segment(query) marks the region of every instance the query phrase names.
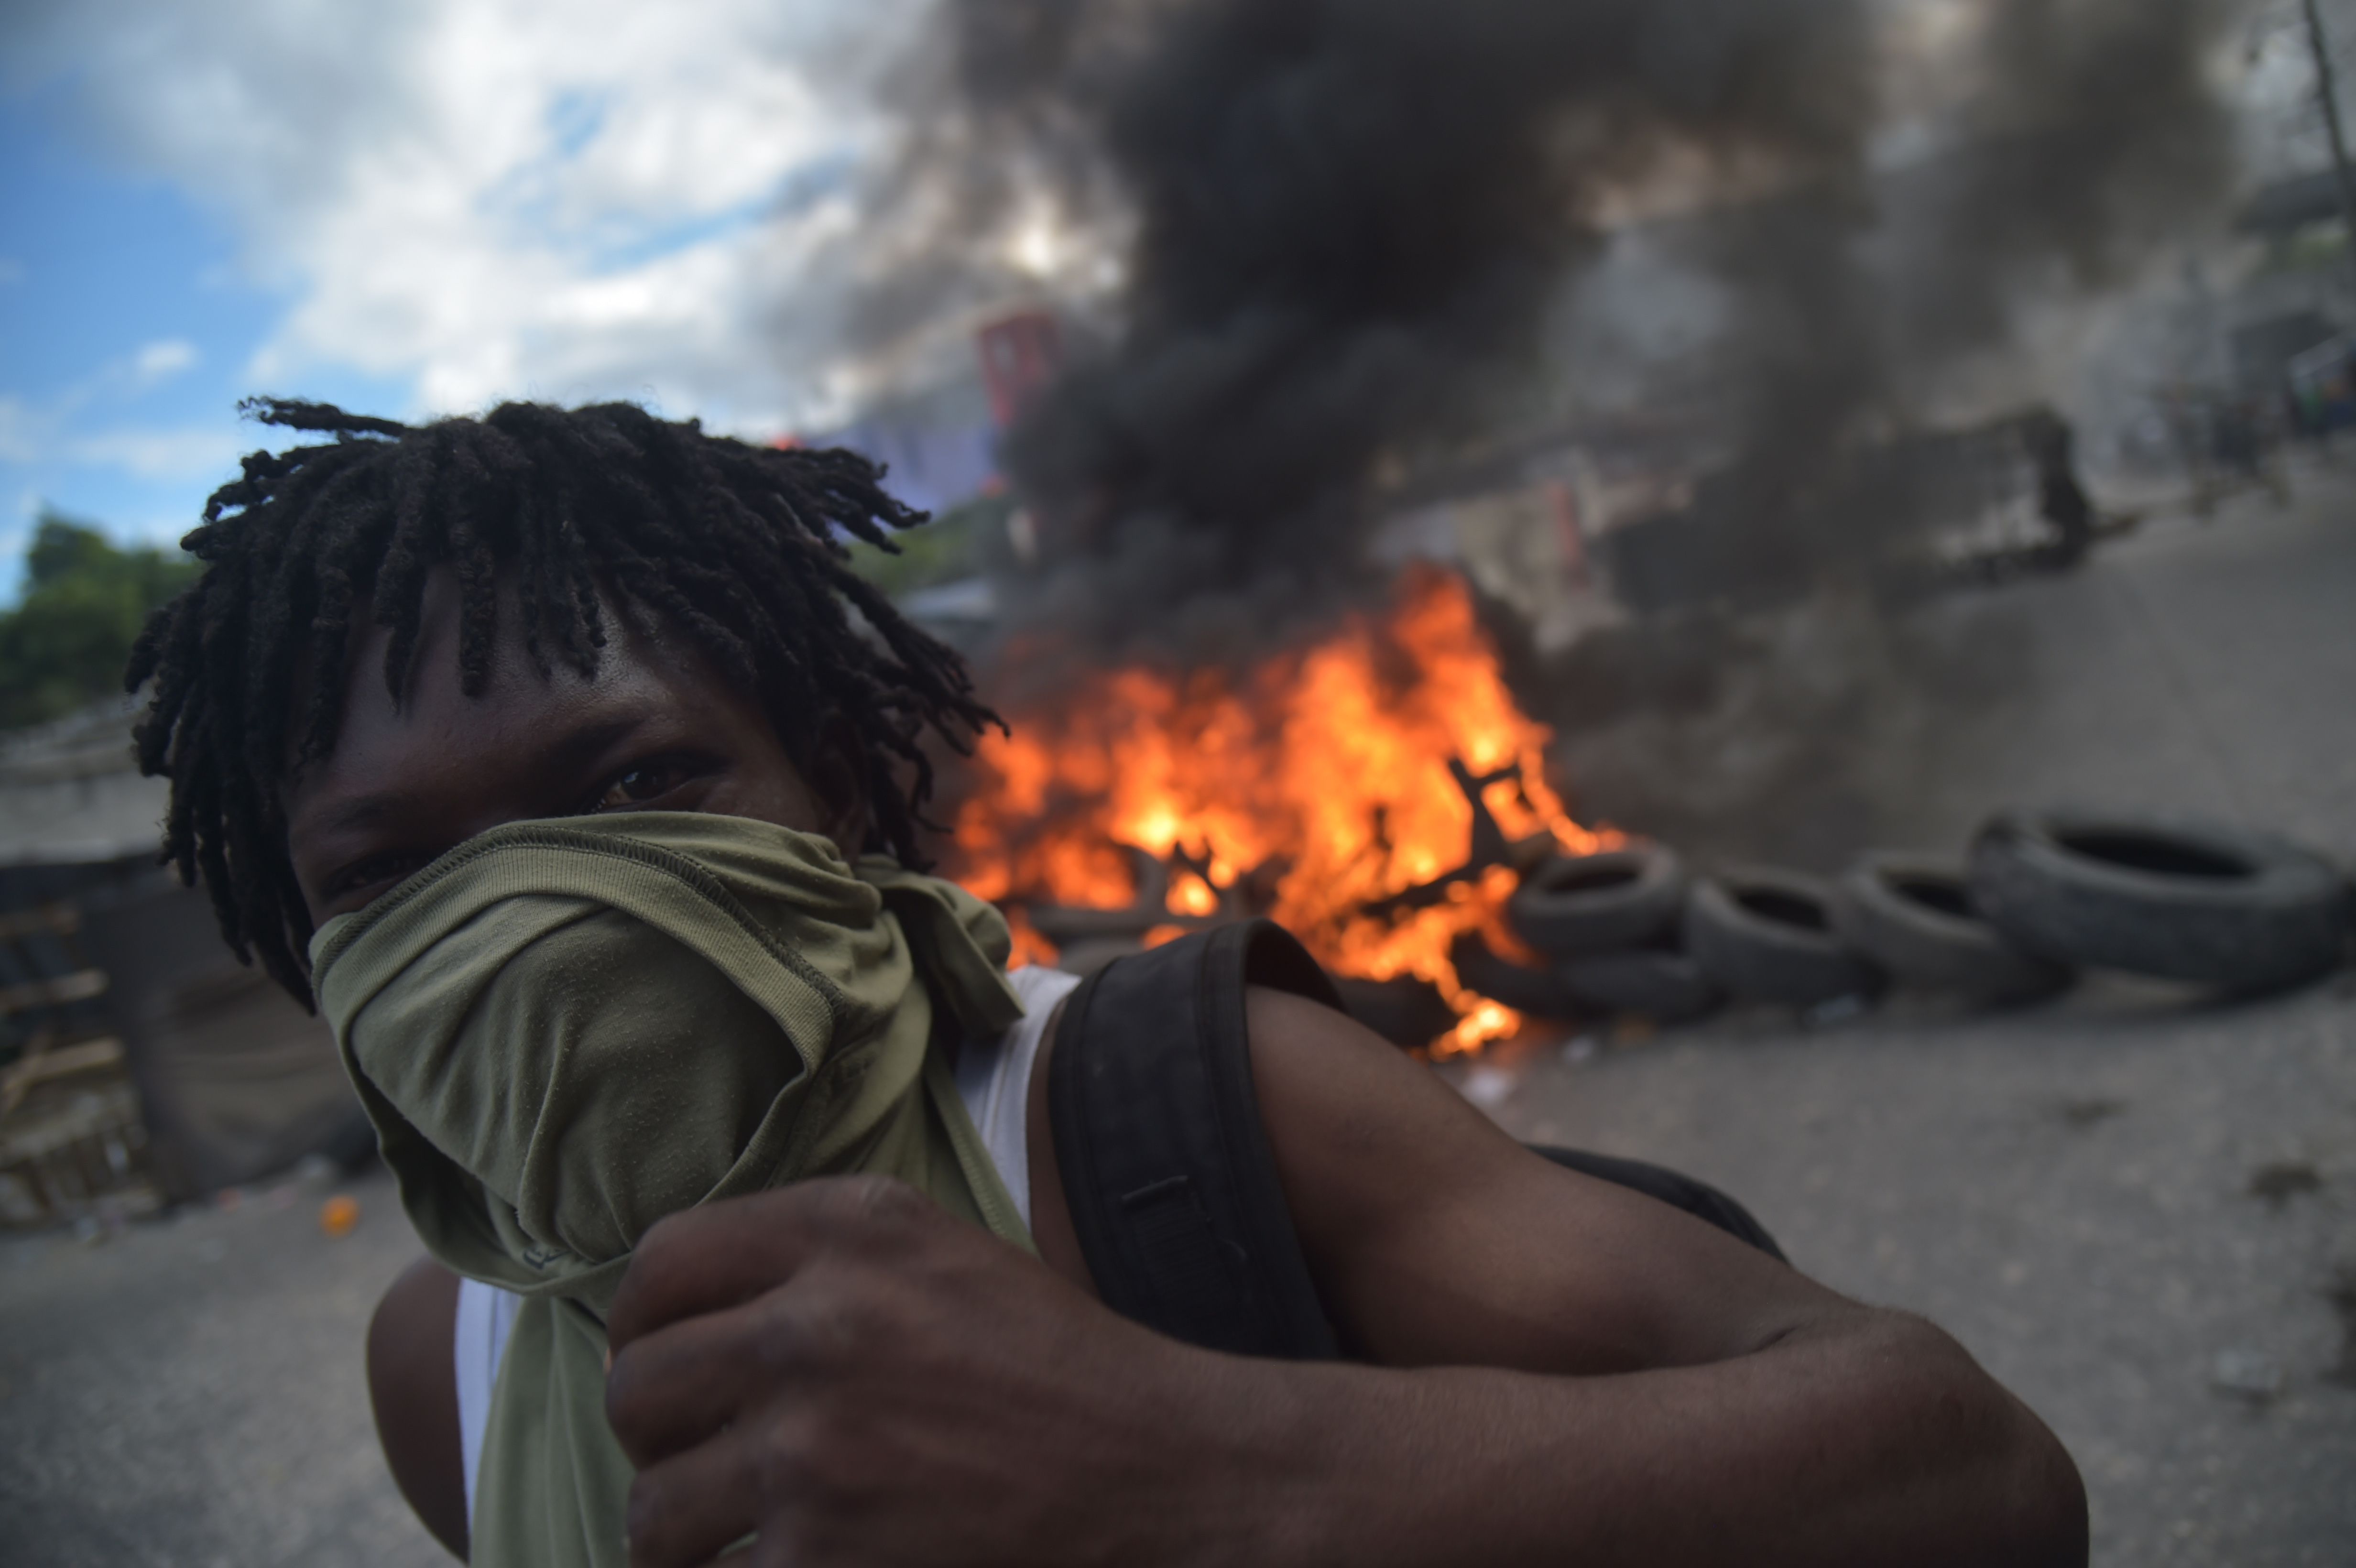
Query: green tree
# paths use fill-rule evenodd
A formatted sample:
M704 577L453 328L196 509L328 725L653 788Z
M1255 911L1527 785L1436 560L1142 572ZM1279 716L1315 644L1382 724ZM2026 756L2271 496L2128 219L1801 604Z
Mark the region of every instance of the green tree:
M981 538L988 530L1002 531L1014 504L1009 496L978 496L949 508L926 525L894 537L901 550L894 555L856 539L849 543L853 568L894 598L915 591L974 574L982 569Z
M148 614L195 580L198 565L178 550L117 547L95 528L45 509L25 556L23 596L16 608L0 613L0 728L17 728L55 719L119 690L127 656Z

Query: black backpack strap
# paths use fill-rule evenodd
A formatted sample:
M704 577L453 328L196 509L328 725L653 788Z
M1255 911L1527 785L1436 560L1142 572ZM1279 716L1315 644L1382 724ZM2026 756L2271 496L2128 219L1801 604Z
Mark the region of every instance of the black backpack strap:
M1672 1169L1635 1160L1534 1144L1531 1150L1557 1165L1633 1189L1695 1216L1783 1262L1790 1262L1770 1232L1736 1200L1716 1188Z
M1172 1337L1215 1350L1287 1359L1333 1359L1340 1353L1308 1272L1261 1122L1252 1080L1245 1012L1247 984L1272 986L1341 1008L1333 983L1290 933L1263 919L1197 933L1105 966L1071 996L1056 1031L1049 1073L1050 1129L1069 1209L1090 1274L1108 1307Z

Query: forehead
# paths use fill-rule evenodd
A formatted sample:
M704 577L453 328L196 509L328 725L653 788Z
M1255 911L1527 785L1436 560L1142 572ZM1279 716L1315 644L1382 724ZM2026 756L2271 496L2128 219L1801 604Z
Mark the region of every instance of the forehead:
M521 603L511 588L501 588L497 627L478 694L466 694L461 677L462 598L455 573L437 568L425 585L415 643L399 701L389 691L383 670L394 632L375 624L356 627L343 670L337 738L328 757L290 772L289 788L306 793L332 781L362 781L382 789L419 773L442 773L461 763L509 763L558 735L627 722L651 709L685 712L723 708L739 716L753 707L720 679L693 646L643 613L617 613L610 600L602 606L605 640L594 671L585 675L557 656L543 673L526 645Z

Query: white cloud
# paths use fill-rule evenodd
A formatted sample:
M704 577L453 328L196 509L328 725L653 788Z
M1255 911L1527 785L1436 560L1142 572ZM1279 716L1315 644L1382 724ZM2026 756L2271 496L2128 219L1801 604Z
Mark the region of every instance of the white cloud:
M193 425L131 426L90 430L75 429L69 416L75 411L63 405L34 406L15 396L0 395L0 463L28 464L60 461L78 465L111 468L147 480L214 480L233 467L238 457L257 443L253 431L228 419Z
M150 341L128 357L110 359L47 399L34 401L15 394L0 394L0 464L30 464L59 460L74 464L116 468L144 479L187 480L212 476L233 461L240 452L234 421L226 418L201 426L91 430L83 421L93 411L117 407L193 367L200 358L199 349L182 338Z
M101 8L60 5L0 27L17 79L72 80L84 130L131 167L170 179L230 219L250 276L289 292L292 305L250 368L257 389L295 392L315 370L341 367L410 381L415 412L471 409L502 397L659 396L669 410L744 428L783 425L827 396L829 367L793 352L827 295L809 272L819 241L846 221L846 202L824 193L871 148L876 127L864 87L927 0L700 0L650 7L637 0L429 0L366 8L315 0L134 0Z
M135 384L142 389L153 387L194 366L200 357L196 346L187 340L175 338L155 341L143 346L134 357L133 368Z
M145 480L215 481L229 475L241 453L257 443L234 425L226 423L177 428L123 428L77 435L59 443L59 454L78 464L114 469Z
M45 421L21 399L13 395L0 395L0 462L25 463L35 461L40 454Z

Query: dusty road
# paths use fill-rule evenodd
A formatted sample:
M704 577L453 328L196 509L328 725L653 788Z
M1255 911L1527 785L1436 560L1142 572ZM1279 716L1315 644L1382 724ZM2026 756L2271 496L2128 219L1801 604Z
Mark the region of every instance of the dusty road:
M2102 986L2043 1012L1996 1019L1883 1016L1814 1031L1772 1016L1728 1019L1633 1051L1601 1050L1577 1065L1550 1051L1473 1088L1516 1136L1666 1162L1722 1186L1751 1208L1801 1268L1853 1297L1919 1311L1941 1324L2053 1426L2080 1464L2091 1493L2098 1563L2126 1567L2356 1563L2356 975L2255 1007L2202 1008L2155 990Z
M2098 1562L2111 1568L2356 1563L2356 971L2295 996L2229 1008L2113 983L2023 1014L1976 1020L1895 1009L1814 1031L1773 1015L1734 1017L1636 1048L1534 1051L1476 1085L1512 1131L1681 1165L1743 1197L1803 1266L1841 1289L1937 1318L2051 1422L2081 1462L2094 1499ZM330 1243L315 1227L320 1188L153 1225L97 1247L52 1237L0 1245L0 1543L27 1568L129 1563L424 1564L441 1558L403 1509L376 1460L359 1368L359 1335L373 1296L416 1251L380 1179L357 1187L366 1216L356 1236ZM1893 635L1996 661L1948 707L1922 688L1858 712L1844 745L1902 759L1882 796L1826 814L1806 842L1829 854L1847 837L1949 848L1999 801L2071 798L2209 810L2280 827L2343 854L2356 839L2356 485L2316 475L2289 512L2245 502L2204 527L2164 518L2072 577L1933 606Z
M361 1334L378 1295L421 1250L398 1208L390 1180L380 1174L355 1184L297 1183L255 1192L233 1212L197 1208L93 1246L57 1234L0 1246L0 1558L26 1568L178 1567L420 1568L449 1560L412 1520L377 1455L361 1369ZM330 1241L316 1222L321 1201L333 1191L357 1196L362 1219L350 1236Z

